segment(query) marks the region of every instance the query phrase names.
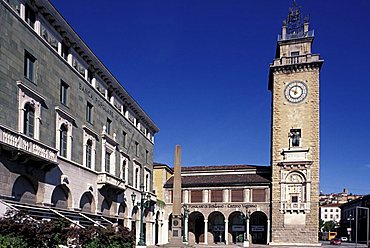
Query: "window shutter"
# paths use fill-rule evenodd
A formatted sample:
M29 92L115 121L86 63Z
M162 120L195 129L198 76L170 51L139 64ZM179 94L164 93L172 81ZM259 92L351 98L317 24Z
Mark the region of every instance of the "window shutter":
M231 201L234 202L243 202L243 190L241 189L234 189L236 190L231 190Z
M192 190L191 193L191 202L193 203L197 203L202 202L202 191L200 190Z
M252 192L252 201L255 202L265 202L265 189L253 189Z
M222 202L223 200L223 191L221 190L211 190L211 202Z

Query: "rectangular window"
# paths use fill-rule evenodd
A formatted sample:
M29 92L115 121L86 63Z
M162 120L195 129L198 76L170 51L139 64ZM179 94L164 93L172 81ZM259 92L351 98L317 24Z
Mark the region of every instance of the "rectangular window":
M135 152L136 156L139 156L139 143L137 142L135 142Z
M31 54L26 51L25 50L24 68L24 76L29 80L32 82L36 81L35 80L35 64L36 60Z
M86 115L86 121L92 124L92 117L93 105L91 103L87 102Z
M326 215L325 213L324 218L327 219L327 214Z
M68 91L69 85L63 81L61 81L60 92L60 100L61 104L65 105L66 106L67 106L68 98Z
M122 106L123 112L122 114L125 116L126 116L127 108L125 105Z
M252 192L252 202L265 202L265 189L253 189Z
M90 139L88 142L87 140L86 149L86 166L87 168L91 168L92 152L92 143Z
M292 51L291 53L291 57L294 57L299 56L300 52L299 54L299 51Z
M124 131L122 131L123 138L122 139L122 146L125 147L126 147L126 139L127 133Z
M231 192L231 201L234 202L243 202L243 190L241 189L232 189Z
M168 198L168 203L173 203L173 191L172 190L168 190L168 194L169 200Z
M27 4L26 3L25 10L25 19L28 24L33 28L34 28L36 19L36 15L32 8Z
M223 191L221 190L211 190L211 202L222 202L223 200Z
M292 203L298 203L298 196L292 196Z
M107 93L108 100L110 101L112 96L113 96L113 94L112 90L108 90Z
M68 59L69 52L69 48L63 41L62 45L61 54L62 52L61 56L66 60Z
M147 149L145 152L145 162L148 163L149 157L149 152Z
M106 126L106 130L107 134L109 134L110 136L111 132L111 125L112 121L108 118L107 119Z
M110 171L110 159L111 153L107 152L106 151L105 158L105 172L109 173Z
M202 190L192 190L191 193L191 202L194 203L198 203L202 202Z
M91 83L93 76L93 75L92 71L88 69L87 72L87 80L90 84Z

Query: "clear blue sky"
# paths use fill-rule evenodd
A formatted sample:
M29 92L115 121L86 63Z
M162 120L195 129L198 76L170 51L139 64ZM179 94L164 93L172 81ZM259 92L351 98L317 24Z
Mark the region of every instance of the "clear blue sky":
M155 161L173 165L174 144L181 144L183 165L244 164L270 165L270 109L271 93L267 90L268 68L275 55L276 39L292 1L263 0L259 1L233 0L145 0L99 1L51 0L55 6L83 39L157 124L161 130L155 137ZM341 0L298 1L304 14L310 14L310 25L315 31L314 53L320 53L325 62L321 74L321 190L326 193L339 192L346 186L351 193L370 194L370 66L370 0L347 1Z

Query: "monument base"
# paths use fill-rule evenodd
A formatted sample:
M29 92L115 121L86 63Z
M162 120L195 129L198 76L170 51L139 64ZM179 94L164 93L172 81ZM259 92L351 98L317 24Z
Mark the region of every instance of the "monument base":
M171 248L189 248L194 247L194 246L184 243L166 243L168 244L161 245L158 247Z

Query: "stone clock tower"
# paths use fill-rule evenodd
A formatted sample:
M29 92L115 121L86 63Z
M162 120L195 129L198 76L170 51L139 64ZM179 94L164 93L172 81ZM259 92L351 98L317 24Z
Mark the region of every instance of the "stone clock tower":
M276 56L270 67L269 80L269 89L272 93L272 118L271 157L272 179L271 244L278 245L310 246L318 244L319 204L318 200L319 192L319 176L320 158L319 154L320 136L319 87L320 83L319 79L320 69L323 63L318 54L313 54L311 50L314 38L314 31L309 29L308 18L302 19L299 7L294 3L286 20L284 20L281 33L278 37Z

